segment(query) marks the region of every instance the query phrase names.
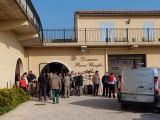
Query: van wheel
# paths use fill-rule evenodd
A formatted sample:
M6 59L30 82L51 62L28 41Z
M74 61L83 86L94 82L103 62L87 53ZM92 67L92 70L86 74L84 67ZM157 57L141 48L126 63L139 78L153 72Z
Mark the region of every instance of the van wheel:
M121 104L121 109L125 109L124 110L128 109L128 105L126 104Z

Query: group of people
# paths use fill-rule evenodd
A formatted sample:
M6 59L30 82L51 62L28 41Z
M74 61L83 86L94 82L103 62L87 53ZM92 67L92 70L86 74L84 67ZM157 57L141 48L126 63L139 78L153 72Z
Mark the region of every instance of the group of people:
M62 97L67 98L68 98L72 95L78 95L78 96L82 95L83 78L83 77L80 72L77 74L72 71L64 74L60 73L58 74L55 72L48 73L42 72L38 79L39 85L39 100L42 100L41 96L44 96L44 101L46 101L46 99L47 93L52 99L54 104L57 103L59 103L59 96L62 95Z
M115 90L117 81L115 75L114 77L114 73L111 73L109 76L107 71L103 77L102 77L103 91L103 96L109 96L110 99L111 97L111 93L113 96L114 99L115 97Z
M37 97L38 93L37 95L38 83L38 81L36 81L37 76L36 78L35 74L32 73L32 71L29 71L28 75L27 72L23 73L23 74L21 77L17 72L15 76L15 80L16 84L15 82L16 87L20 87L21 88L25 91L29 93L29 94L33 96L36 95Z
M103 75L102 79L100 79L99 71L96 71L94 76L93 77L94 91L94 96L98 96L100 81L101 80L103 85L103 96L109 96L110 99L111 97L111 93L113 97L114 99L115 97L115 89L116 83L117 81L115 75L114 77L114 73L112 73L109 75L107 71L104 76Z
M81 72L75 73L72 71L64 74L60 73L52 72L48 73L44 72L41 73L37 80L36 76L31 72L33 71L29 71L29 73L25 72L21 77L20 79L19 74L16 74L16 86L21 88L25 91L29 93L31 96L35 96L39 95L39 99L40 101L43 100L45 101L47 100L46 96L48 96L51 98L52 98L54 104L57 103L59 103L59 96L61 96L65 98L68 98L73 95L81 96L83 93L83 83L84 79ZM112 72L109 76L108 72L106 72L102 79L100 78L99 71L96 71L92 78L93 83L94 87L94 96L98 96L100 83L102 82L103 86L103 96L107 96L110 98L112 93L113 98L115 98L115 93L116 79L113 73ZM42 99L42 95L45 98L43 99Z

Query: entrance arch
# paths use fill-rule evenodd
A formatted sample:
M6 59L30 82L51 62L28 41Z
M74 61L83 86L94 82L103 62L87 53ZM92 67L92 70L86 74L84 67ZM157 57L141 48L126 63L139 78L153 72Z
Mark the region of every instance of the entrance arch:
M60 73L66 73L70 71L70 70L67 66L62 63L58 62L53 62L49 63L44 63L43 65L44 67L39 71L42 72L46 72L48 73L53 72L51 73L56 72L59 74ZM44 66L44 64L45 64L45 65Z
M21 59L19 57L16 64L15 75L15 83L17 87L18 85L17 81L19 81L20 77L21 74L22 76L23 72L23 64Z

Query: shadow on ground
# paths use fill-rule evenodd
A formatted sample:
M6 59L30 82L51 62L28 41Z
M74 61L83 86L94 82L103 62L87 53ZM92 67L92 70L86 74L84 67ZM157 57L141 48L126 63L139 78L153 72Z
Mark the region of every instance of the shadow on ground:
M117 101L116 99L108 99L101 98L97 99L91 99L80 101L72 102L69 104L77 105L81 106L94 108L97 109L107 109L119 111L121 110L120 106Z
M160 114L155 114L151 113L149 114L143 114L142 113L141 118L135 119L132 120L160 120Z
M90 107L96 109L105 109L122 112L126 112L141 113L155 113L155 110L151 108L145 107L133 107L135 106L130 107L126 110L122 110L119 103L118 104L117 99L110 99L106 98L106 99L103 98L95 99L94 98L92 99L85 100L73 102L69 103L71 104L85 107Z
M35 102L34 106L35 105L38 106L42 106L48 104L52 104L52 100L51 102L49 98L48 100L44 102L43 100L41 101L39 101L39 99L35 97L32 97L31 101Z

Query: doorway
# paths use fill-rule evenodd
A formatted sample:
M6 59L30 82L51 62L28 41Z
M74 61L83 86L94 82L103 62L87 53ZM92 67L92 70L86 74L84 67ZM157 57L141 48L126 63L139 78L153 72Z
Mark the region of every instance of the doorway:
M54 62L50 63L46 64L48 63L42 63L41 62L40 67L41 68L41 66L45 66L41 69L40 69L40 72L43 72L41 71L48 73L53 72L51 73L56 72L57 74L61 73L65 73L69 72L69 70L64 64L57 62Z
M16 65L15 74L15 84L17 88L19 85L20 75L22 75L23 71L23 64L21 59L19 58L17 61Z

